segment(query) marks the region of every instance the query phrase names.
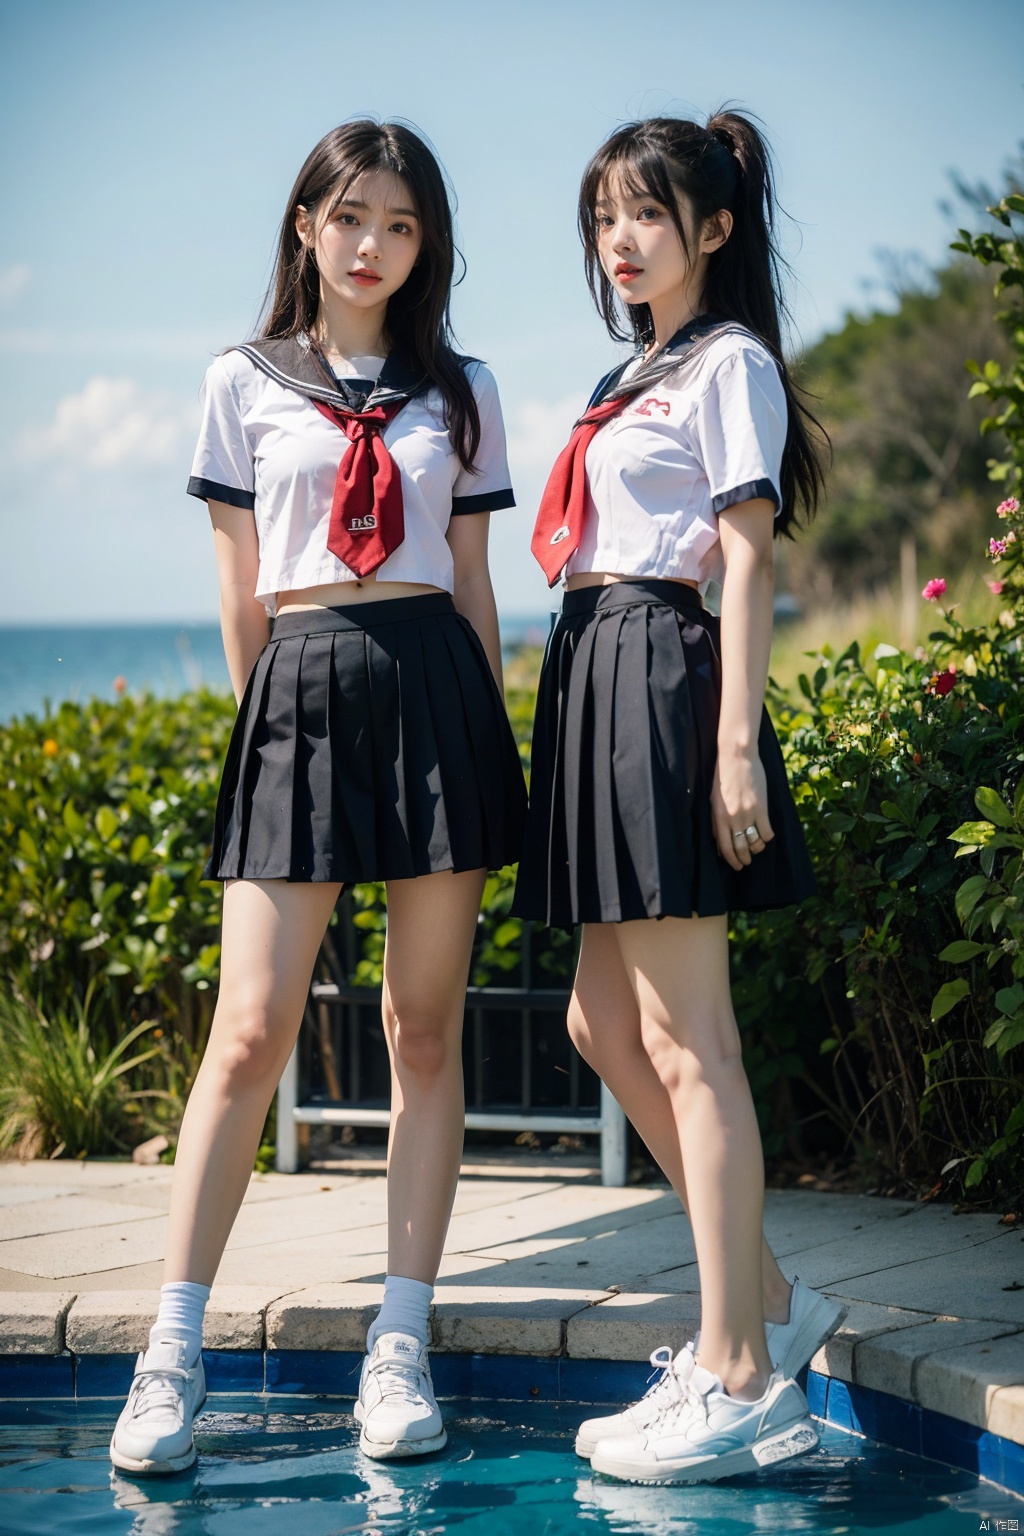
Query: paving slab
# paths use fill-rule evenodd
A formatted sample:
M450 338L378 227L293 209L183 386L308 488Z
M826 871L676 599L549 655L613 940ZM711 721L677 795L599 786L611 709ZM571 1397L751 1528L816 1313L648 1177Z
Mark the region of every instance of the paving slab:
M46 1197L0 1209L0 1244L10 1240L84 1229L93 1229L151 1217L153 1212L147 1205L137 1202L127 1204L76 1192L55 1197L48 1192Z
M856 1383L913 1402L918 1401L916 1380L921 1363L935 1353L974 1344L988 1344L999 1335L1000 1326L986 1321L965 1321L938 1317L934 1321L905 1326L871 1335L865 1333L854 1338L852 1350L852 1374L832 1372Z
M692 1339L700 1324L699 1303L695 1297L661 1293L625 1292L613 1295L570 1317L566 1329L566 1351L570 1358L642 1361L657 1348L668 1344L675 1353Z
M381 1289L377 1284L332 1282L299 1289L278 1298L268 1307L266 1317L267 1348L296 1350L363 1351L366 1332L380 1305Z
M122 1207L120 1221L98 1228L79 1228L0 1242L0 1267L53 1279L101 1272L159 1258L164 1254L167 1218L145 1210L143 1219L125 1222Z
M5 1293L0 1311L0 1354L59 1354L64 1348L65 1321L69 1310L75 1299L75 1293L66 1291L41 1295L30 1292Z
M500 1285L473 1287L444 1284L437 1285L431 1315L432 1347L449 1352L556 1357L564 1352L566 1324L594 1303L606 1300L606 1292L533 1287L528 1292Z
M923 1406L1005 1436L1019 1444L1024 1443L1024 1332L934 1352L918 1363L914 1383L917 1401Z
M1024 1269L1024 1248L1017 1234L1008 1234L1007 1239L997 1239L954 1253L948 1252L929 1259L893 1265L887 1269L826 1283L828 1288L863 1301L882 1302L964 1319L985 1319L1024 1328L1024 1289L1017 1289Z
M77 1298L66 1315L66 1345L78 1354L115 1353L133 1353L145 1348L157 1309L158 1293L147 1291L92 1292ZM264 1319L267 1308L277 1298L275 1290L264 1285L235 1286L215 1284L206 1311L204 1342L207 1348L231 1350L263 1349L264 1344Z
M811 1360L810 1367L821 1374L852 1382L854 1351L859 1341L893 1333L894 1331L932 1321L932 1315L907 1309L861 1304L833 1292L834 1299L844 1302L848 1308L847 1315L840 1327Z

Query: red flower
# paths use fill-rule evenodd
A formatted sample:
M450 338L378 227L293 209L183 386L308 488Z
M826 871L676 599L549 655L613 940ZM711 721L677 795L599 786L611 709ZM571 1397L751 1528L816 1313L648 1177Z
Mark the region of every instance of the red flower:
M933 578L927 582L921 593L923 599L931 601L937 601L941 596L945 594L947 587L946 581L942 578Z
M933 673L925 687L926 692L939 697L948 695L954 687L956 682L956 667L952 663L946 671Z

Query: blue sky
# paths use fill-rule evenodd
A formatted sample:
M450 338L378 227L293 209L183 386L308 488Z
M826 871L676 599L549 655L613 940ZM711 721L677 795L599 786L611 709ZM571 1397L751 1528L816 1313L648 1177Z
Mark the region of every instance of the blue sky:
M542 478L591 385L615 358L585 292L573 214L579 175L591 151L621 120L668 110L704 113L731 99L762 117L777 154L798 333L809 342L849 311L880 301L880 249L941 260L950 230L941 208L951 170L993 183L1024 132L1024 5L1004 0L654 0L629 8L603 0L527 0L523 3L397 0L373 8L324 0L145 0L5 0L0 7L0 160L6 217L0 239L0 491L10 620L215 618L216 585L205 509L184 496L196 419L196 391L210 355L250 332L267 278L276 227L298 165L324 130L359 111L411 120L432 139L458 192L460 241L469 266L454 309L461 344L491 363L502 389L519 510L492 518L492 561L499 604L506 613L544 610L548 593L526 550Z

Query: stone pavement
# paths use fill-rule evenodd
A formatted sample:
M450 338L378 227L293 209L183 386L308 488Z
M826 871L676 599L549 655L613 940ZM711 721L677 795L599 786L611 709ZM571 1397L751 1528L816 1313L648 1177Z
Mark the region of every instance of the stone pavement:
M697 1272L688 1222L665 1185L606 1189L588 1157L517 1154L514 1162L471 1152L464 1167L432 1317L432 1345L442 1351L642 1361L660 1343L680 1347L698 1325ZM1024 1235L990 1214L953 1215L950 1207L796 1190L767 1194L765 1232L785 1272L848 1301L850 1316L811 1365L822 1373L890 1393L1024 1444ZM155 1310L172 1170L96 1161L0 1163L0 1353L119 1353L142 1348ZM354 1152L350 1159L297 1175L254 1175L227 1250L208 1314L207 1345L219 1349L358 1350L380 1295L386 1252L385 1184L380 1160Z

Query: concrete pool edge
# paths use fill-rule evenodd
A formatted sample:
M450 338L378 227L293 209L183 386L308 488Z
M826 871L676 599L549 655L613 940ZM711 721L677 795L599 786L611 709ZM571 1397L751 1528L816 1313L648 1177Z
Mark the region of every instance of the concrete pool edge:
M1007 1437L876 1389L810 1370L805 1378L810 1411L824 1422L888 1446L970 1472L1015 1495L1024 1497L1024 1447ZM531 1402L619 1403L640 1395L649 1376L649 1367L627 1361L436 1353L431 1358L438 1397ZM356 1351L212 1350L204 1352L211 1395L255 1394L293 1398L304 1396L353 1397L362 1356ZM0 1354L0 1422L17 1423L36 1405L122 1399L131 1378L134 1356L128 1354L78 1355L64 1349L60 1354Z

